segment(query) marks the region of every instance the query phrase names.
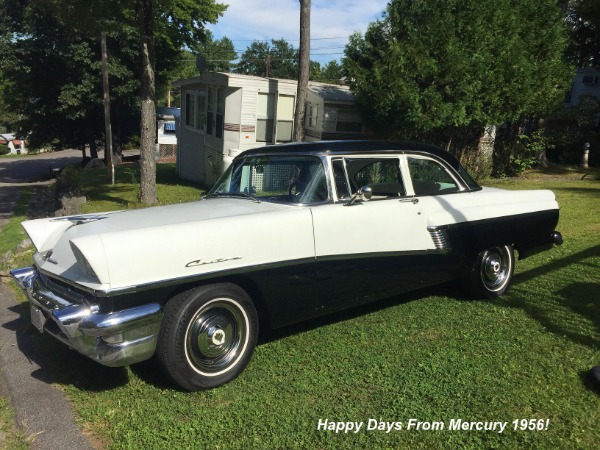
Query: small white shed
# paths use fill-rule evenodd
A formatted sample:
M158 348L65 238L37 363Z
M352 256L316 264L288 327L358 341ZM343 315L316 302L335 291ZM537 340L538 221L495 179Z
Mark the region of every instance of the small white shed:
M177 172L181 178L209 185L213 183L233 157L245 150L265 145L292 142L293 135L297 82L293 80L266 78L230 73L205 73L196 77L177 81L172 84L181 89L181 121L178 127ZM360 116L353 106L353 98L348 87L310 82L305 121L306 140L339 139L353 139L366 137Z

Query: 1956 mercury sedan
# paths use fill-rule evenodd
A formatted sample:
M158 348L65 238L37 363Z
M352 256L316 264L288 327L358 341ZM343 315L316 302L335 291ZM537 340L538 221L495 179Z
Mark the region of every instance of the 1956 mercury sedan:
M259 326L279 327L363 303L451 280L459 280L474 296L495 297L504 293L510 283L515 263L515 249L521 259L562 242L561 234L555 231L560 213L553 192L543 190L513 191L480 187L451 155L433 146L410 143L345 141L292 144L253 149L239 155L210 191L201 201L146 209L25 221L23 225L35 246L34 266L11 271L30 300L32 324L80 352L106 366L124 366L155 356L165 373L184 389L195 390L219 386L238 376L249 362L257 340Z

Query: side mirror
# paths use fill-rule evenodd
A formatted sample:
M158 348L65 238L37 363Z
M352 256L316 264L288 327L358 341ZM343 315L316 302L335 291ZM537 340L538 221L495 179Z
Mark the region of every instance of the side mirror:
M364 202L369 201L372 197L372 189L368 186L364 186L359 189L345 205L346 206L350 206L356 204L360 202Z

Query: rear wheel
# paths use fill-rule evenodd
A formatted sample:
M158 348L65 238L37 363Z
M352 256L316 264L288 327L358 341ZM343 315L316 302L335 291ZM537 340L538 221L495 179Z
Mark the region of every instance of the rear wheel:
M477 297L494 298L501 296L506 290L511 282L514 270L514 252L512 246L508 245L496 246L478 254L476 266L469 279L467 286L471 294Z
M165 307L163 319L157 345L157 358L162 369L171 379L185 389L192 391L217 387L232 380L240 374L248 364L256 344L258 332L258 322L256 310L251 300L245 291L233 284L224 283L195 288L179 294L169 301Z

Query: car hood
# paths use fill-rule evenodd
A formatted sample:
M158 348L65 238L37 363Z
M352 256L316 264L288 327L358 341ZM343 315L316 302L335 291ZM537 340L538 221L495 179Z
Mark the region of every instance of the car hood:
M256 214L267 215L273 219L268 222L278 229L292 228L295 221L310 220L310 212L304 208L238 198L213 198L189 203L125 211L121 211L26 221L23 225L38 251L34 256L36 264L44 271L95 289L108 290L133 284L137 285L161 279L167 279L195 274L211 265L223 268L232 265L227 263L246 257L231 242L233 235L243 231L260 235L266 233L257 228L265 222L256 218ZM185 265L196 262L190 268ZM273 228L267 231L272 236Z

